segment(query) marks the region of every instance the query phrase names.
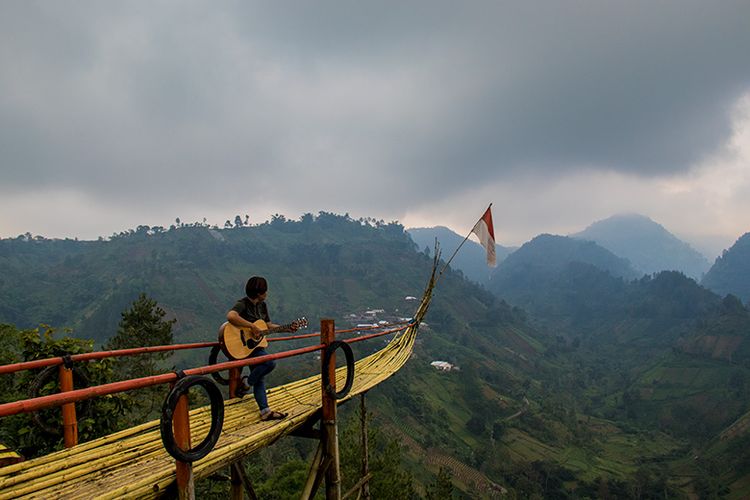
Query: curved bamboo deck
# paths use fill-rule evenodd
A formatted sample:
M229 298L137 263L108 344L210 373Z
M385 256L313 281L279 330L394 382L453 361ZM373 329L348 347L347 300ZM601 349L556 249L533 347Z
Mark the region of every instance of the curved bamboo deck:
M14 498L66 498L99 499L128 497L155 498L164 495L175 482L175 461L163 448L157 420L138 426L42 457L0 468L0 500ZM271 407L290 414L284 421L260 422L256 404L251 396L225 401L225 419L220 439L209 455L193 464L195 479L201 479L305 425L321 407L321 394L320 375L307 378L270 389L268 394ZM370 389L388 378L403 366L411 354L418 324L410 327L391 341L385 348L356 362L354 384L350 393L339 404ZM208 407L191 410L191 428L194 444L204 437L210 423ZM337 370L337 386L341 387L345 377L345 367Z

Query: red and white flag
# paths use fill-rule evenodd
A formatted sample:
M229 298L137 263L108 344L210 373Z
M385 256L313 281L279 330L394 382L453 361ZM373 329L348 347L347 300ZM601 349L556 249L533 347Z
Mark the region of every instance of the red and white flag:
M482 246L486 249L487 255L487 264L492 267L496 267L496 255L494 229L493 224L490 203L490 205L483 215L475 225L472 231L479 239Z

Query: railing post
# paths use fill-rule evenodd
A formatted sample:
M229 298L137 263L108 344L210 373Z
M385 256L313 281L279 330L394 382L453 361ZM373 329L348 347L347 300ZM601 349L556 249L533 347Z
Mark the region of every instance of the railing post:
M241 382L241 374L242 368L230 368L229 371L229 395L230 399L237 397L237 390Z
M365 397L365 392L361 393L360 407L361 429L362 463L361 466L361 472L362 478L366 478L369 473L369 433ZM362 486L361 493L362 500L370 500L369 482L365 481Z
M191 448L190 436L189 405L187 393L179 398L174 413L173 422L175 442L180 449L187 450ZM195 500L193 468L191 463L183 462L176 459L176 480L178 491L178 498L181 500Z
M234 462L230 467L230 499L235 500L243 500L244 498L243 482L238 467L242 467L241 462ZM229 370L229 395L230 399L237 397L237 390L241 382L241 374L242 368L233 368Z
M326 486L326 500L339 500L341 496L341 486L339 462L337 424L337 403L335 397L329 394L326 387L321 382L322 390L322 423L321 427L322 433L323 455L330 463L325 472ZM321 319L321 344L327 346L335 341L335 330L334 319ZM336 375L335 354L331 353L330 360L326 365L326 355L321 356L322 370L328 370L328 379L335 392Z
M70 448L78 444L78 430L75 403L67 403L62 406L63 430L64 442L65 448ZM73 370L62 364L59 367L59 386L61 392L65 392L72 391L74 387L73 382Z

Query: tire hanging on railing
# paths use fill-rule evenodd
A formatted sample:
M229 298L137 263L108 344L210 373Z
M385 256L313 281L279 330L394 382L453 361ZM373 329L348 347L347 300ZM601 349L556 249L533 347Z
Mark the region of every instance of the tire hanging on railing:
M196 461L204 457L212 450L219 438L223 426L224 412L224 401L222 393L216 384L208 377L194 375L181 378L170 391L164 402L160 424L162 441L167 452L176 459L188 463ZM207 435L200 444L188 450L181 449L176 443L173 428L174 411L181 396L186 395L193 385L199 385L204 388L209 397L211 406L211 426Z
M220 346L216 344L211 350L209 356L208 364L213 365L217 364L218 356L222 351ZM224 377L220 372L212 372L211 375L213 380L222 385L229 386L229 379Z
M354 379L354 359L352 350L350 345L343 341L334 341L328 346L324 352L324 359L323 366L325 367L322 372L322 383L327 393L332 397L338 399L342 399L348 394L352 387ZM340 391L335 391L331 384L329 377L329 364L332 360L332 356L335 350L340 348L343 352L346 359L346 364L347 374L344 386Z
M58 379L59 369L59 365L53 365L45 368L35 377L30 386L30 399L45 395L41 394L42 388L49 383ZM62 428L58 423L54 426L48 425L44 420L42 413L39 410L32 412L32 420L39 429L52 436L62 435ZM89 387L89 380L82 369L77 366L72 367L74 379L77 383L78 388ZM82 419L89 415L93 401L92 399L87 399L77 403L77 418Z

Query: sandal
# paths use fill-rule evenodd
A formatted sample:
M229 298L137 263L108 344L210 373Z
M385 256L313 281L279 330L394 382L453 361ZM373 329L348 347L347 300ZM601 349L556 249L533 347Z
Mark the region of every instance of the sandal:
M260 420L263 421L275 420L279 420L283 419L287 417L287 415L288 414L275 411L269 411L260 417Z

